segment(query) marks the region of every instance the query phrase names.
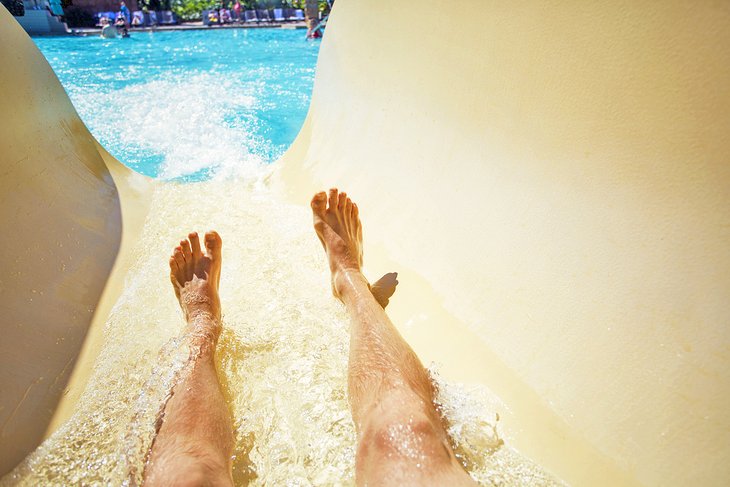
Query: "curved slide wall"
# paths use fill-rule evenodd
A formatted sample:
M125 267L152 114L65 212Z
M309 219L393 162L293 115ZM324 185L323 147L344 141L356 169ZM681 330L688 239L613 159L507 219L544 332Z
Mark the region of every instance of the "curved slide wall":
M720 4L604 5L543 6L469 1L447 8L438 2L339 1L322 47L310 114L297 141L281 162L275 182L289 198L304 202L314 189L336 184L348 190L363 208L366 230L366 261L401 272L399 294L388 309L424 361L436 360L451 379L488 384L507 404L502 426L509 442L562 478L577 485L722 485L728 478L728 330L730 173L727 164L730 66L723 61L730 43L728 8ZM95 334L114 302L129 262L128 250L144 219L151 182L125 169L99 146L84 127L45 60L4 9L0 8L0 61L1 69L0 186L3 255L2 261L1 471L6 471L70 413L94 354Z
M0 331L0 473L6 473L41 442L47 431L68 415L85 382L83 378L93 360L96 333L116 300L128 262L127 249L141 227L146 209L146 197L150 184L147 179L127 169L100 147L84 125L47 62L17 22L0 5L0 117L0 219L2 223L0 267ZM76 377L76 387L69 384L72 375ZM77 362L87 365L75 368Z
M353 1L338 1L322 46L309 117L292 150L284 158L280 174L293 198L300 201L315 189L334 184L347 189L363 210L367 260L378 254L424 277L449 313L494 353L467 360L461 352L450 353L464 364L457 376L477 367L514 414L504 422L519 448L576 486L637 482L649 485L722 485L730 481L730 256L730 62L730 5L720 2L463 2ZM404 331L422 356L436 357L448 343L448 324L426 324L444 335L439 342ZM415 310L431 305L413 293L409 309L392 310L419 326ZM402 274L396 308L408 292L409 277ZM548 413L535 404L533 390Z

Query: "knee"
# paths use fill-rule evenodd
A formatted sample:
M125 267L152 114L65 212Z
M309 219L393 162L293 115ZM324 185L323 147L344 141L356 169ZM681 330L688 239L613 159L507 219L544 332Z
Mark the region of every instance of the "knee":
M209 485L209 480L208 473L204 468L196 467L184 469L184 473L181 471L182 475L178 475L174 478L174 482L170 485L174 485L182 487L201 487Z
M144 483L145 487L154 486L196 487L219 486L233 486L227 467L203 455L197 454L181 454L164 460L151 471L147 473Z
M357 454L357 461L360 465L369 460L381 461L385 459L397 461L406 461L418 464L425 468L451 462L451 454L446 435L441 425L425 415L420 415L397 416L373 419L363 428Z
M218 469L210 469L203 467L193 467L195 468L185 469L177 475L167 479L170 481L168 485L179 487L214 487L223 486L228 487L233 485L229 475L224 470Z

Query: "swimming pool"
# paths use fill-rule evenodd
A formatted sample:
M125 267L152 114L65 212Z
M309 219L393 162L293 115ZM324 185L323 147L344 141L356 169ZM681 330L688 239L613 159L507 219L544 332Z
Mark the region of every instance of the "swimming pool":
M56 73L84 122L100 143L123 163L143 174L164 179L198 180L234 175L277 159L294 140L306 115L312 88L319 43L305 41L302 30L278 29L227 29L162 32L133 32L129 39L102 39L96 36L82 37L45 37L33 39Z

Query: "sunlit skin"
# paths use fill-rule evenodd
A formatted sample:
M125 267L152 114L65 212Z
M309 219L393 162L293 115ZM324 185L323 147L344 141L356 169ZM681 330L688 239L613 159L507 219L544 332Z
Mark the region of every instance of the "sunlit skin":
M454 456L445 430L433 403L434 390L427 372L414 352L400 335L370 290L368 282L362 273L362 227L359 217L359 209L344 192L332 189L328 193L318 192L311 201L315 231L323 245L329 262L333 294L343 302L350 316L350 349L348 379L348 395L357 432L356 479L358 485L380 486L385 485L432 485L439 486L476 485Z
M234 444L232 421L222 393L214 362L215 349L221 330L221 310L218 288L220 280L222 240L215 231L204 234L205 253L201 248L198 233L192 233L176 247L169 261L171 282L186 320L185 336L190 344L190 357L165 407L159 426L158 433L153 442L145 469L145 485L154 486L233 486L231 460Z
M351 335L348 380L348 394L357 431L356 480L361 485L473 485L472 481L454 456L440 418L433 404L433 387L428 375L418 358L391 323L384 310L398 283L396 273L388 273L371 286L362 273L362 230L358 207L345 194L334 189L314 195L311 203L315 231L325 250L330 268L333 294L344 304L351 318ZM145 485L154 486L232 486L232 457L234 442L232 421L222 393L213 357L221 330L221 306L218 292L222 260L222 239L214 230L204 236L204 252L197 233L192 233L177 246L169 260L171 282L187 323L184 333L190 347L190 356L164 408L144 471Z

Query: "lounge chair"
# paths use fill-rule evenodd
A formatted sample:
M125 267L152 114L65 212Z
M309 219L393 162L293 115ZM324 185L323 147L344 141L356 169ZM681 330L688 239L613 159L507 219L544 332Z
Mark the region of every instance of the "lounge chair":
M161 16L161 21L159 22L163 25L172 25L177 23L177 22L174 15L172 11L162 11L160 12Z
M295 20L300 21L304 21L305 19L304 13L302 9L297 9L293 12L295 13Z
M256 11L254 10L248 10L244 12L244 18L246 23L254 22L258 22L260 20L257 18Z
M257 16L260 22L271 22L272 20L269 12L266 8L262 10L256 10Z
M276 9L273 9L274 19L274 21L278 22L282 22L286 20L284 16L284 10L280 8Z
M157 15L155 11L149 11L147 15L148 15L148 25L154 26L158 25L158 20Z
M145 26L145 20L144 13L141 11L136 11L132 12L132 21L131 23L133 27L141 27Z

